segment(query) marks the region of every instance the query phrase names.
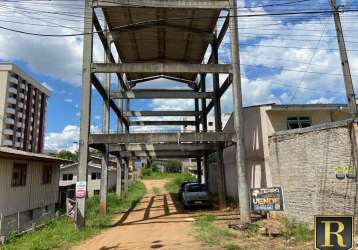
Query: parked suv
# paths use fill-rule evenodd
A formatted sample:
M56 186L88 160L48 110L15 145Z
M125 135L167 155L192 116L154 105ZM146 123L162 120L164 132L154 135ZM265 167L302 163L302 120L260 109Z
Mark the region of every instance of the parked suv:
M183 194L185 185L189 184L194 183L194 184L198 182L192 181L184 181L186 182L182 182L179 187L178 194L178 199L181 201L183 197Z
M182 195L184 207L201 206L208 206L210 205L209 196L206 185L197 183L189 183L184 186L184 190Z

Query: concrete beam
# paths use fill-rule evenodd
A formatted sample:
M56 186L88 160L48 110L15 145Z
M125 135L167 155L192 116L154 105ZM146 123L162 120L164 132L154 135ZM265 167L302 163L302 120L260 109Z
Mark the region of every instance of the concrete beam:
M232 66L229 64L200 64L178 63L124 63L120 64L108 63L110 64L102 63L92 63L91 69L93 73L155 73L159 74L172 73L221 73L228 74L231 72Z
M159 152L147 151L142 151L138 152L120 152L119 155L123 157L141 157L160 158L171 158L175 157L180 158L194 158L200 156L200 152L192 152L168 151Z
M144 8L142 7L165 8L175 8L198 9L216 9L221 10L229 8L229 1L207 0L145 0L141 1L139 6L137 0L110 0L112 1L104 0L94 0L93 6L97 8L108 7L139 7Z
M192 132L194 133L146 133L124 134L91 134L89 137L89 144L121 144L136 143L145 144L166 143L205 142L223 142L232 141L234 138L234 133L226 132L202 132L198 133Z
M195 116L203 114L201 113L203 112L187 111L130 111L128 112L124 112L123 115L127 117L132 117L151 116Z
M218 92L219 92L218 95L220 99L222 96L230 86L232 82L231 76L230 78L229 76L221 86ZM207 115L211 110L214 106L214 100L212 100L207 106L204 111L204 115L205 114Z
M212 143L205 143L200 144L188 143L180 144L169 143L165 144L141 144L111 145L110 148L110 152L123 151L212 151L216 149L216 144Z
M190 90L174 90L152 89L136 89L134 90L128 91L124 91L112 92L111 94L111 98L118 99L184 99L203 98L210 99L214 97L214 93L212 92L197 92Z
M92 75L91 80L92 78L92 83L101 96L104 101L108 99L108 96L106 91L98 79L95 75ZM128 126L128 122L126 118L124 118L121 111L112 99L109 103L110 106L123 123L127 124Z
M96 30L101 42L104 49L109 62L114 63L116 63L114 57L110 48L110 43L105 35L100 23L94 11L94 15L93 24ZM117 73L116 75L117 75L119 82L122 88L126 90L128 89L128 87L125 83L121 74Z
M132 121L128 123L131 126L186 126L184 125L190 126L195 125L195 121Z
M121 33L139 31L145 29L158 27L159 28L167 28L176 30L180 32L187 32L200 36L200 38L211 43L215 40L215 37L213 33L194 28L186 26L177 25L168 23L165 20L164 22L160 20L158 21L147 22L140 24L134 25L116 29L116 28L113 29L114 33L112 35L115 40L119 40L121 36Z
M129 84L131 88L134 88L137 84L142 83L147 83L151 81L163 78L164 79L175 81L181 83L187 84L188 86L188 87L192 88L194 87L196 83L195 82L183 79L169 76L163 75L156 75L158 76L148 77L144 78L130 81ZM159 61L161 59L158 59L155 61Z

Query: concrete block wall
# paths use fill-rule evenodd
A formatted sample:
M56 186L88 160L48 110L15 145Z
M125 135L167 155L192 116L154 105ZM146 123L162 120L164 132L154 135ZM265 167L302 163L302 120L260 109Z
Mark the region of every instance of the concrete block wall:
M302 129L280 132L269 138L270 158L270 163L272 170L273 186L282 186L283 188L285 203L285 214L290 218L295 218L301 221L313 223L313 215L353 215L357 213L357 181L354 179L336 179L335 167L353 166L353 155L350 131L350 121L343 121L334 123L320 125Z

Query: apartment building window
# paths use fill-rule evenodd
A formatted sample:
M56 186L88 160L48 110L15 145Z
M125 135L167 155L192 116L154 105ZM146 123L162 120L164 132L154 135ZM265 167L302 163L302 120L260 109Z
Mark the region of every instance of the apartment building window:
M13 187L24 186L26 185L27 171L27 164L23 164L15 163L13 167L12 177L12 181L11 183Z
M91 175L91 179L94 180L102 179L101 178L101 173L99 172L93 172Z
M310 117L288 117L287 120L287 127L288 129L292 129L303 128L311 126L311 121Z
M43 166L42 171L42 184L51 184L52 178L52 167L48 165L44 165L46 166Z
M73 174L63 174L62 176L62 180L65 181L72 181L73 179Z
M208 124L209 126L213 126L213 122L209 122Z

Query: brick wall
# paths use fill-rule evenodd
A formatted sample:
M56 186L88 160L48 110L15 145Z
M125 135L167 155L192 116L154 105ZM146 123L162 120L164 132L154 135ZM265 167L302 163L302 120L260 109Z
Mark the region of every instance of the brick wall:
M273 186L283 186L285 205L285 213L288 217L311 223L313 223L313 215L328 214L352 215L357 213L357 183L355 179L336 179L335 167L353 165L353 154L350 133L351 121L347 121L325 124L308 128L289 131L278 132L269 139L270 157L270 163L272 167Z

